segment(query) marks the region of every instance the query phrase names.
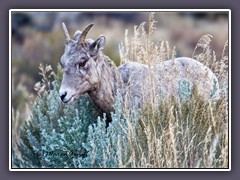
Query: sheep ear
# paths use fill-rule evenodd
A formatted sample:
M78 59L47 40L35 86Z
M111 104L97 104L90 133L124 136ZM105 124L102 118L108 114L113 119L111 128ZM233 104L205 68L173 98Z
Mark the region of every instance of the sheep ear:
M90 51L91 55L96 55L100 50L104 49L106 40L105 36L102 35L98 37L98 39L93 42L90 46Z

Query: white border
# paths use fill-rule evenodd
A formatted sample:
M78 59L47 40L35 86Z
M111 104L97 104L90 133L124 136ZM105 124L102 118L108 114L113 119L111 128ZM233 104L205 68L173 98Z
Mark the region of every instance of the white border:
M229 9L10 9L9 12L9 171L231 171L231 51L231 10ZM229 23L228 21L229 27L228 32L229 37L228 41L229 45L229 96L229 149L229 169L12 169L11 165L12 163L12 154L11 149L12 151L11 138L12 127L11 110L11 95L10 97L11 91L11 77L12 73L11 64L11 34L12 36L11 29L11 16L12 12L24 12L42 12L46 11L51 12L62 12L60 11L69 12L77 12L75 11L89 12L93 11L98 12L104 11L105 12L139 12L139 11L146 12L166 12L170 11L177 12L181 12L190 11L188 12L200 11L207 12L212 11L219 12L223 11L225 12L229 12Z

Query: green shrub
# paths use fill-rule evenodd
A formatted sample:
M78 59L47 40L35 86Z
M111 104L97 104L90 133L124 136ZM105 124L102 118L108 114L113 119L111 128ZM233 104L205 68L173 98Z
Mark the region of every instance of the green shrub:
M227 167L228 152L227 125L224 121L224 102L221 98L215 102L201 100L197 93L192 92L190 99L186 101L185 97L174 98L170 101L161 101L157 107L149 105L140 110L136 107L131 111L123 110L120 101L117 101L114 107L116 112L112 114L112 121L107 130L105 122L106 117L101 118L92 105L87 96L83 96L77 101L69 105L65 105L60 102L58 92L56 88L59 86L61 73L58 73L55 78L54 89L46 91L37 99L33 107L30 120L26 122L21 129L20 140L18 144L18 149L20 157L15 149L13 151L13 162L16 167L33 168L130 168L138 167L143 168L192 168L196 167L220 168Z

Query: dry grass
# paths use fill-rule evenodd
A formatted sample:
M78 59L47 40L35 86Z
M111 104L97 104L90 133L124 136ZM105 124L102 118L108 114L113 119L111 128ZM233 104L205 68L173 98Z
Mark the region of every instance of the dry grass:
M122 166L127 168L127 164L131 164L130 167L155 168L228 168L228 93L228 57L226 53L228 44L226 43L223 49L223 54L220 60L216 60L215 52L210 49L211 35L204 35L199 40L193 53L193 57L211 69L217 75L221 89L221 93L217 99L213 100L203 100L198 94L198 89L194 87L189 100L172 98L171 100L163 100L155 98L157 93L153 88L150 95L146 95L144 99L145 107L140 111L139 122L138 126L133 127L130 121L131 114L127 108L124 110L129 130L127 134L130 146L131 159ZM147 64L152 67L168 59L174 59L176 55L175 48L171 51L168 42L160 41L155 41L153 37L156 30L154 17L154 13L150 13L148 30L145 29L145 22L138 26L134 26L134 34L133 38L129 39L127 30L124 43L120 45L120 56L123 63L130 61L134 61ZM152 88L156 80L150 74L147 78ZM144 93L147 90L143 88Z

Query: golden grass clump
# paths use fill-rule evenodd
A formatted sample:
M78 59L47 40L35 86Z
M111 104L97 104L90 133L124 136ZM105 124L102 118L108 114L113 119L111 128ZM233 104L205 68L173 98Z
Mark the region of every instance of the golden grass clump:
M204 100L199 96L196 86L194 86L189 99L171 97L171 101L167 99L163 100L159 99L157 104L154 98L157 92L152 91L152 96L143 98L145 102L143 108L141 109L137 126L133 127L129 121L129 128L128 138L132 147L130 149L131 158L128 162L132 167L149 168L229 168L228 125L228 59L227 50L228 42L225 43L222 58L217 61L215 52L210 49L211 35L208 34L201 37L193 52L193 57L211 69L215 73L218 78L221 92L218 98L214 100ZM133 38L129 39L127 29L124 43L120 44L120 55L122 63L133 61L146 64L153 67L157 64L169 59L174 59L176 55L175 46L171 52L168 42L160 41L153 39L156 29L154 17L154 13L150 13L148 31L146 31L146 23L144 22L138 26L134 26L134 34ZM156 83L149 74L149 83ZM196 54L199 49L203 51ZM126 108L124 112L130 112ZM128 121L128 114L125 119Z

